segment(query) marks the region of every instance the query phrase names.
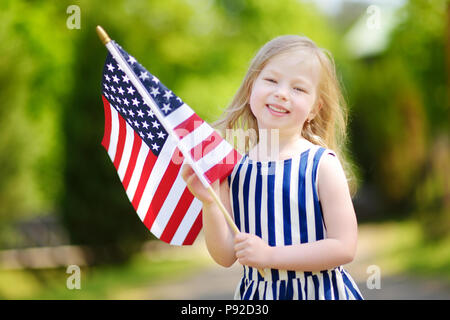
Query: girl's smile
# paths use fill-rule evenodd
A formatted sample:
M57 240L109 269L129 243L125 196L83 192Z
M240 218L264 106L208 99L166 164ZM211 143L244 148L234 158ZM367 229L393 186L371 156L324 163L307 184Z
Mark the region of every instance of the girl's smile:
M270 110L273 115L278 116L283 116L289 113L289 111L285 108L277 104L266 104L266 107Z

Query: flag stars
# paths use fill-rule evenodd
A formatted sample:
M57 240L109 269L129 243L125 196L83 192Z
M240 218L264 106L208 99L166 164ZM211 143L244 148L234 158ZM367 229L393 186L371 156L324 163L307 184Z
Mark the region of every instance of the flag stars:
M171 90L161 85L159 79L143 68L132 56L127 55L124 57L135 74L135 78L140 80L149 94L148 98L154 98L150 104L151 99L147 99L148 103L140 96L139 92L128 77L114 60L108 60L105 65L102 87L104 96L110 101L111 107L114 107L126 121L127 125L131 126L138 136L146 141L152 152L157 153L161 152L162 146L168 135L150 107L152 106L154 101L160 113L164 115L170 114L178 105L174 99L181 101Z
M112 72L113 72L115 68L110 62L107 66L108 70Z
M160 83L159 82L159 79L154 76L153 76L151 81L155 83L156 84Z
M133 57L130 55L128 59L128 62L133 65L133 64L137 62L137 60Z
M171 100L170 99L173 95L171 91L170 90L166 90L168 91L165 91L164 96L167 100Z
M158 137L158 138L163 139L164 139L165 135L165 134L161 131L157 133Z
M146 81L144 80L149 79L149 77L148 72L140 72L140 74L139 78L143 79L142 80L142 81Z
M159 123L159 122L155 120L155 121L152 122L152 127L158 129L159 129L160 124Z
M128 94L129 94L133 95L135 91L132 86L131 86L127 88Z
M171 110L170 105L171 104L163 104L163 106L162 110L166 113L167 113Z
M159 147L156 143L154 143L151 145L153 150L158 151Z
M154 97L155 97L160 94L159 89L158 87L152 87L151 90L150 94Z

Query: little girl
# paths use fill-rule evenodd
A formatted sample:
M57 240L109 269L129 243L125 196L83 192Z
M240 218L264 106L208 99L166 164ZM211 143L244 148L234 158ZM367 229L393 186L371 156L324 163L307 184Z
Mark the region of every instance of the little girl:
M241 232L235 235L229 227L214 200L203 186L189 165L184 165L182 175L192 193L203 202L203 224L205 239L209 253L218 264L229 268L236 260L244 266L243 276L235 292L235 299L363 299L353 279L341 266L352 261L356 251L357 233L357 224L347 181L341 162L345 164L341 149L345 132L345 108L331 55L326 51L317 47L309 38L290 35L276 38L262 47L253 60L240 88L222 117L215 125L220 129L243 129L256 131L256 139L246 149L244 155L229 177L221 183L215 182L213 187ZM273 158L273 152L261 152L264 150L279 150ZM258 270L264 270L262 277Z

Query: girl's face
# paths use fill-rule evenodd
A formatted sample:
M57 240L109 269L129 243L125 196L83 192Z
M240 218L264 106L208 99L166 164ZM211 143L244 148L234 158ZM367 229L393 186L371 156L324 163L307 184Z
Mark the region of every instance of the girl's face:
M315 104L317 92L316 91L320 74L320 66L317 59L312 58L311 55L303 51L296 51L278 55L270 59L256 79L253 85L250 98L250 106L253 114L256 117L259 129L279 129L280 136L300 135L305 121L314 117L314 113L319 108L313 108Z

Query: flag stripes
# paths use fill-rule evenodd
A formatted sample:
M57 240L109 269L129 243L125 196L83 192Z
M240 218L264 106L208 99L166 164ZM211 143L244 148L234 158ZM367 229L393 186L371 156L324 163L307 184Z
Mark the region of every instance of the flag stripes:
M105 129L102 143L118 172L119 177L133 206L146 227L157 237L166 242L179 245L192 244L202 227L201 218L202 203L190 193L184 181L179 173L185 159L178 148L176 139L169 137L164 145L159 157L154 155L149 148L110 103L107 99L103 97L105 116ZM217 156L224 153L223 162L228 158L236 159L235 150L230 146L213 130L200 118L188 108L179 107L174 117L175 112L167 117L175 129L181 143L185 144L189 149L193 159L205 173L206 177L213 178L223 163L217 164ZM165 154L171 155L171 161L157 161Z

